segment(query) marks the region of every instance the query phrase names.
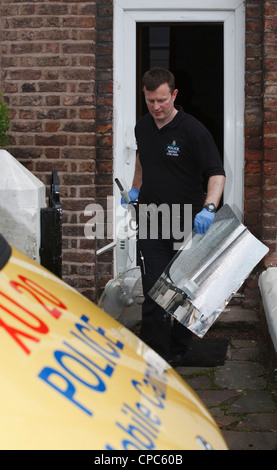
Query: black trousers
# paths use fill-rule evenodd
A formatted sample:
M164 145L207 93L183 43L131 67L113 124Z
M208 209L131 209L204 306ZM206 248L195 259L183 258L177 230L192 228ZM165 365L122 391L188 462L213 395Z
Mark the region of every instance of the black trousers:
M149 236L144 239L138 238L138 254L143 260L141 265L142 277L142 283L145 300L142 306L142 322L140 334L140 338L160 355L167 360L173 355L185 352L188 348L193 333L176 320L172 320L172 316L166 313L165 310L149 297L148 293L177 252L174 248L174 241L173 237L164 240L160 232L157 239L152 239Z

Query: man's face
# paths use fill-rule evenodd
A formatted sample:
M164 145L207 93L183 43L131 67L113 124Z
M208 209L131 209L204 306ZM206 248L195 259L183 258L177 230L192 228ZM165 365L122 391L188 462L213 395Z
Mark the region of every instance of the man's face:
M174 90L172 94L167 83L163 83L165 84L160 85L156 90L150 91L144 88L144 92L146 104L150 113L154 119L156 123L159 128L171 121L177 112L174 106L175 99L179 90Z

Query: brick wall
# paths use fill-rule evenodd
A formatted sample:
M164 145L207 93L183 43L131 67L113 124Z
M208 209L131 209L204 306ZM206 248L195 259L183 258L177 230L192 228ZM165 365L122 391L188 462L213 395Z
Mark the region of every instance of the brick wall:
M96 98L97 102L97 132L96 155L96 191L97 203L106 209L107 203L107 196L113 195L113 89L113 0L97 0L97 47L96 66L97 94ZM96 264L96 275L97 295L99 296L103 290L107 282L111 277L113 262L113 252L109 251L97 257ZM112 240L97 240L97 249L107 244Z
M244 222L251 232L266 244L270 249L269 253L249 277L242 288L245 298L244 304L255 305L259 302L259 292L257 281L260 271L269 266L276 265L277 260L276 249L276 239L277 177L276 154L277 140L276 136L277 128L276 100L277 80L276 49L277 3L272 0L265 1L261 0L246 0L246 47L245 116L245 187Z
M64 216L63 233L63 278L91 299L104 287L112 272L112 252L95 257L95 242L84 237L84 224L90 217L84 218L84 208L95 201L105 207L107 195L112 195L112 180L113 60L113 35L112 0L50 0L1 0L1 90L10 107L12 144L9 151L48 186L52 169L58 170L61 186L61 195ZM265 261L266 267L276 263L276 147L276 86L277 82L276 57L276 38L277 6L274 0L246 0L245 151L245 213L244 222L255 235L270 247L270 252ZM253 272L243 287L245 302L255 306L258 300L257 275L264 265ZM106 239L99 244L109 243Z
M63 210L63 278L90 298L94 298L96 285L95 252L95 242L84 238L84 223L90 219L83 216L85 207L110 192L112 163L112 22L111 14L112 1L85 1L1 0L1 90L10 107L11 115L10 133L13 139L8 151L48 186L52 170L56 169L59 175Z
M262 165L263 157L263 102L262 98L263 92L263 0L246 0L246 61L245 66L246 70L245 77L245 176L244 198L244 223L255 236L261 240L262 235L263 185ZM258 274L263 267L261 263L251 274L244 284L241 290L244 296L244 302L247 306L256 305L259 300L259 291L257 283Z
M245 95L245 187L244 222L256 237L260 238L262 231L262 189L263 181L262 174L263 144L262 134L263 132L263 104L262 100L263 86L263 63L262 59L263 51L263 10L262 1L246 1L246 52Z
M263 100L263 163L262 167L263 181L263 207L262 230L262 238L270 249L270 253L265 260L266 266L277 266L277 251L276 247L277 237L277 5L276 1L264 1L264 37L263 60L264 91Z

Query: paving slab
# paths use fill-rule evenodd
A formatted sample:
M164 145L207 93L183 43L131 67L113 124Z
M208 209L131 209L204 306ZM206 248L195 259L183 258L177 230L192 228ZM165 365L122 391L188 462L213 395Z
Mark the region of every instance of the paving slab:
M234 390L203 390L205 391L198 390L198 395L205 404L209 407L216 407L220 405L224 405L226 403L234 400L241 396L241 392Z
M207 376L199 376L192 378L188 378L186 381L191 388L198 389L198 390L210 388L211 386L211 381L209 377Z
M270 432L243 432L230 431L226 430L228 431L223 431L223 436L230 450L267 450L277 450L277 434Z
M237 430L248 431L268 431L272 432L277 433L277 412L263 413L256 413L247 415L241 419L237 425Z
M256 356L257 356L258 352L256 348L239 348L233 349L229 348L228 353L228 359L230 359L238 361L242 361L255 360Z
M220 327L230 325L246 323L247 322L250 326L258 325L260 320L259 318L259 314L258 310L252 309L248 309L242 308L238 306L225 307L224 311L220 315L214 325Z
M228 338L229 342L224 365L212 368L204 367L180 367L176 369L195 391L207 407L214 418L222 433L230 450L277 450L277 377L274 371L265 370L265 363L262 363L262 358L266 344L265 338L263 338L258 311L249 309L245 310L237 306L231 307L221 314L211 333L218 337Z
M244 394L241 398L234 402L230 407L227 412L227 414L233 414L259 412L276 412L276 405L273 400L270 392L263 390L250 390Z
M262 389L266 386L266 382L263 376L263 370L261 366L256 362L244 361L226 361L224 366L220 367L215 373L215 383L220 387L231 389Z

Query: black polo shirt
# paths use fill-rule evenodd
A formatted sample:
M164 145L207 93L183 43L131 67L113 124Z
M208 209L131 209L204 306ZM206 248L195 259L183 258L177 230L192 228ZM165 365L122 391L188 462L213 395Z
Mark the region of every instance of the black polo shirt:
M143 177L139 200L147 204L154 203L158 205L163 203L172 204L192 204L194 214L202 209L205 197L202 181L214 175L225 175L221 158L211 135L207 129L194 117L184 112L181 107L177 106L178 112L172 121L160 129L156 125L154 120L149 113L139 120L135 128L135 132L140 160L143 173Z

